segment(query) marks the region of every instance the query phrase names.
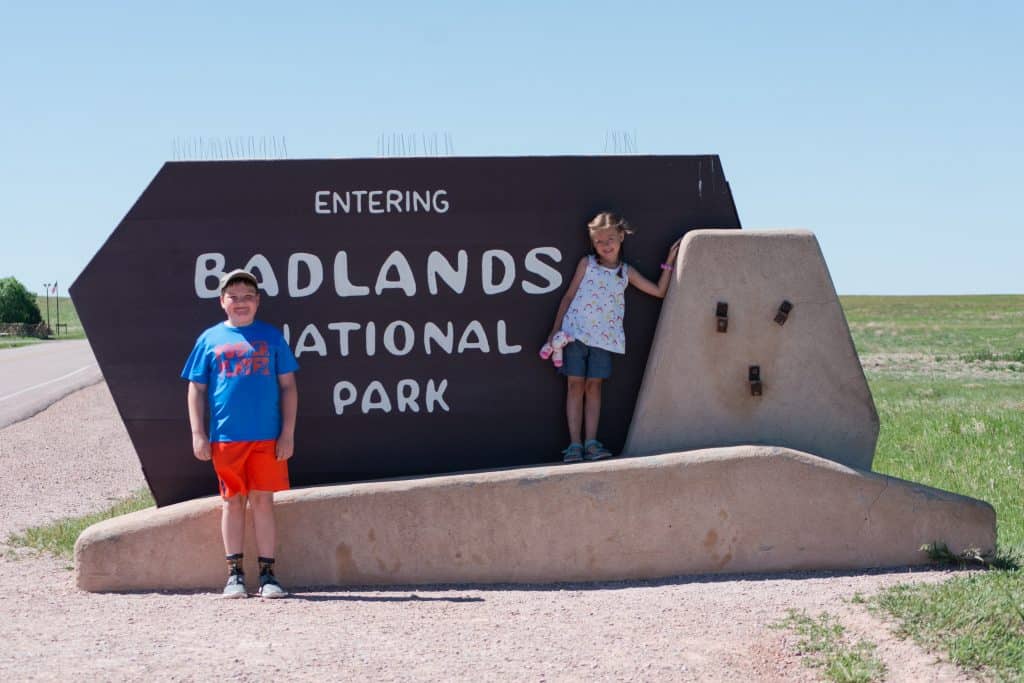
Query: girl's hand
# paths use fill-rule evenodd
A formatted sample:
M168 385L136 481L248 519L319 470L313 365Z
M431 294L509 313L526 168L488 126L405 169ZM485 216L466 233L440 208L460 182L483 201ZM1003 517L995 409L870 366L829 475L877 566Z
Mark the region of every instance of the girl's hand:
M668 254L666 261L669 265L675 265L675 262L682 239L682 237L673 243L670 248Z

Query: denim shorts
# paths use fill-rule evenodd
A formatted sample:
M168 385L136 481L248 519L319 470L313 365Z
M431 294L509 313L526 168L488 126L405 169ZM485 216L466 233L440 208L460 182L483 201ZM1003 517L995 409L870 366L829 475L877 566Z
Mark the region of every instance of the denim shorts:
M563 349L563 365L560 369L561 374L573 377L582 377L596 379L606 379L611 376L612 364L612 355L610 351L603 349L589 346L578 341L574 341Z

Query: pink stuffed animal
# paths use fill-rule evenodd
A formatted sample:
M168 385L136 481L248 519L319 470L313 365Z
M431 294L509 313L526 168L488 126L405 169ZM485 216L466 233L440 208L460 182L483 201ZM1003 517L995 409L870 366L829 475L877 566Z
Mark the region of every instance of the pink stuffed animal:
M573 341L573 337L560 329L552 338L551 343L546 343L541 349L539 354L542 359L546 360L550 357L554 366L559 369L563 364L563 348Z

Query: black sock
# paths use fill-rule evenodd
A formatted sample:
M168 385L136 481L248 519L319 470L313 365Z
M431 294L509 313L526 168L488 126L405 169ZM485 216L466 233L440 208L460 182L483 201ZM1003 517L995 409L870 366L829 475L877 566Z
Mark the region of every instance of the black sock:
M267 574L273 575L273 565L276 559L259 556L258 559L259 568L261 576Z
M231 554L225 556L229 567L229 573L233 575L238 574L240 575L244 573L242 565L243 563L243 554L241 553Z

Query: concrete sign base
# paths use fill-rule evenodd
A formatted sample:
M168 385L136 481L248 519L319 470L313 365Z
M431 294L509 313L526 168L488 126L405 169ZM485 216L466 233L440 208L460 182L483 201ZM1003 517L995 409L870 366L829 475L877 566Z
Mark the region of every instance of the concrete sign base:
M748 231L696 230L687 233L681 245L673 282L664 301L623 453L634 456L743 444L779 445L814 454L859 469L870 471L879 429L879 418L816 236L805 230Z
M279 577L286 586L464 583L537 583L661 578L674 575L863 568L925 564L928 560L920 545L943 541L955 554L971 547L990 554L996 545L995 512L987 503L851 467L791 449L771 446L737 446L571 465L558 465L300 489L277 495ZM91 591L220 589L226 576L219 530L220 499L206 498L131 514L94 525L81 534L75 552L78 587ZM256 565L251 530L245 560ZM255 580L255 565L247 572Z

